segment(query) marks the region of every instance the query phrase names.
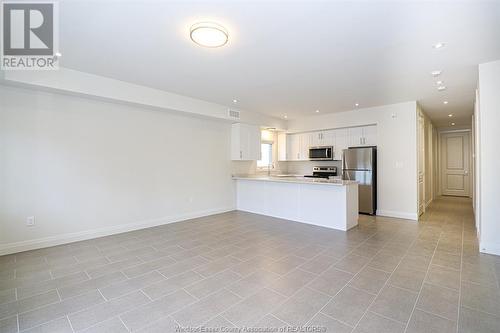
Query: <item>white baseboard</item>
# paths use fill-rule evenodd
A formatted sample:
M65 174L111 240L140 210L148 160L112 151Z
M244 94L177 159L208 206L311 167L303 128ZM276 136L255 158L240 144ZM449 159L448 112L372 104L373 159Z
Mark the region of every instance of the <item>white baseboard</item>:
M161 225L178 222L190 219L217 214L235 210L235 207L222 207L224 208L213 209L169 216L137 222L127 224L88 230L84 231L53 236L12 243L0 244L0 255L4 255L48 247L79 241L106 236L132 231Z
M480 246L479 249L481 253L491 254L494 255L499 255L500 257L500 243L492 243L480 242Z
M376 210L376 215L388 217L391 217L405 219L409 220L418 221L418 214L416 213L412 213L396 211L384 210Z

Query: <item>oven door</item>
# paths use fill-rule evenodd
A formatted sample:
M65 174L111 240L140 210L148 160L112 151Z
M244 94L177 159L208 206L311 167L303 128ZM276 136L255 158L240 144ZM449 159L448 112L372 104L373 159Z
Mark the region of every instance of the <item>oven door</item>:
M309 150L309 159L312 160L333 160L333 147L331 146L327 146L323 147L310 147Z

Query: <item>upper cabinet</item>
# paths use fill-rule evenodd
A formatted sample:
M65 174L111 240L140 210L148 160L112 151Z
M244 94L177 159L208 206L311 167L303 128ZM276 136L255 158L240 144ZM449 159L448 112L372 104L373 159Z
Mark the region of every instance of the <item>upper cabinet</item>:
M349 144L349 136L348 129L339 129L335 130L335 135L334 156L334 160L341 160L342 156L343 150L348 148Z
M369 125L371 126L356 127L348 129L349 137L349 146L372 146L376 145L377 134L377 130L376 125Z
M278 135L278 161L287 161L287 134L284 132L279 132Z
M311 146L333 146L335 143L335 131L333 130L327 130L329 131L324 131L314 132L310 133L311 137Z
M300 161L309 160L309 147L320 146L333 146L334 150L333 156L334 160L341 160L343 150L349 147L366 146L376 146L377 142L377 125L320 131L291 134L280 133L278 136L278 155L280 161Z
M240 123L235 123L237 124L232 124L231 135L231 160L259 160L261 157L261 132L259 126Z
M312 138L311 133L302 133L298 134L286 134L286 161L297 161L308 160L309 147L311 146Z

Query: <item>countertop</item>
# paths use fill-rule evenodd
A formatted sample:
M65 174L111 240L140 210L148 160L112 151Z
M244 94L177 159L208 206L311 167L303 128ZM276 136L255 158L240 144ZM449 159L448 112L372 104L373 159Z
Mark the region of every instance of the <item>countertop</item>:
M273 175L269 176L265 175L234 175L232 178L236 180L251 180L258 181L281 182L287 183L310 184L328 185L339 186L344 186L356 184L358 183L356 181L342 180L334 180L318 178L311 178L305 177L298 175Z

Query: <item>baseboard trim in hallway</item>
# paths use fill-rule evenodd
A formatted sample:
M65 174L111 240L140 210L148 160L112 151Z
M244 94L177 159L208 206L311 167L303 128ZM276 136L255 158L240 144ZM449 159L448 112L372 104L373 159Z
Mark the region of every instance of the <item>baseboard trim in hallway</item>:
M0 244L0 255L4 255L54 246L101 237L113 235L162 225L179 222L191 219L223 213L235 210L235 207L222 207L220 208L193 212L191 213L181 214L153 219L145 220L128 224L94 229L78 232L40 238L25 241L2 244Z
M415 222L419 221L418 220L418 214L416 213L402 212L398 211L382 210L377 210L376 214L379 216L390 217L404 219L411 220Z

